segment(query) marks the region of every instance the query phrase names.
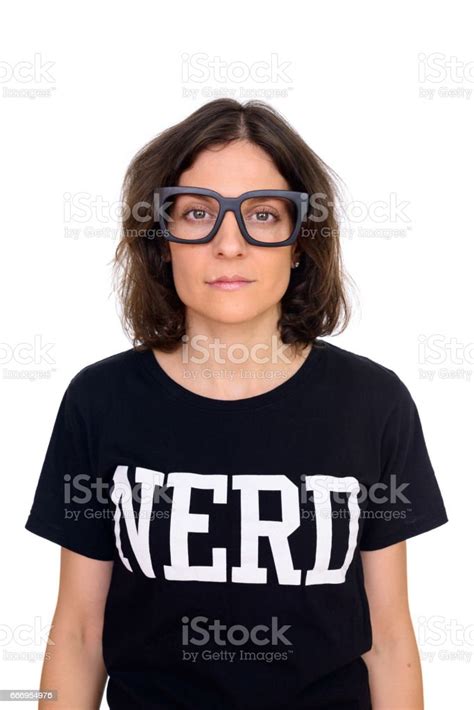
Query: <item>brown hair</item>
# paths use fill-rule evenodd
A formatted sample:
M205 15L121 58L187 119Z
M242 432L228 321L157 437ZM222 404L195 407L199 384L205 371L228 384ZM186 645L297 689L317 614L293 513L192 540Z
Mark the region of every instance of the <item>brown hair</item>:
M297 237L297 255L300 266L291 270L290 282L281 302L281 313L278 324L282 342L303 348L317 337L331 334L339 324L344 331L349 321L350 309L345 289L341 258L339 226L335 207L339 192L335 173L308 146L298 134L274 108L262 101L253 100L243 104L227 97L208 102L179 123L166 129L144 146L133 158L127 169L122 186L122 204L124 208L121 237L115 252L114 267L118 274L118 291L122 309L122 324L132 337L134 349L156 348L168 352L176 350L185 331L185 308L175 289L166 239L150 238L153 214L145 221L136 212L137 206L144 203L153 206L154 187L177 185L181 173L191 166L198 153L209 146L226 144L231 141L248 140L265 150L292 190L304 191L313 196L317 193L325 197L324 211L311 198L308 216L315 226L310 231L310 238L304 238L303 231Z

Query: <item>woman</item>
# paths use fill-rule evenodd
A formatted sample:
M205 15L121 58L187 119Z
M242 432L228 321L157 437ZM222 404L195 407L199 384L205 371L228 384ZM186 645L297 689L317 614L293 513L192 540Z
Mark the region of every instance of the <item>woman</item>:
M113 710L140 708L301 708L421 710L423 701L420 662L408 606L405 540L448 522L445 507L426 448L417 408L406 386L391 369L321 339L347 324L349 314L335 212L336 182L334 175L277 112L264 103L223 99L208 103L146 145L131 161L124 183L125 216L115 259L124 321L134 347L86 366L72 378L62 398L26 529L62 545L60 588L50 636L55 644L44 667L40 686L59 689L54 708L98 708L108 673L107 702Z

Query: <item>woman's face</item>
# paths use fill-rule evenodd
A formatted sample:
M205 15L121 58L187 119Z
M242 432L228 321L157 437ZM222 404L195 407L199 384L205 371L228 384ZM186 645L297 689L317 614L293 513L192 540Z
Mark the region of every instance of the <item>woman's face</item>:
M234 214L227 211L219 230L211 242L204 244L183 244L169 242L174 282L178 295L188 309L208 319L223 323L235 324L257 318L271 309L276 309L288 286L294 245L271 248L248 244L241 233ZM209 188L229 197L237 196L249 190L264 189L291 189L264 150L248 141L238 141L219 148L205 149L199 154L191 168L181 174L178 185ZM218 278L236 274L252 281L235 290L227 290L208 284Z

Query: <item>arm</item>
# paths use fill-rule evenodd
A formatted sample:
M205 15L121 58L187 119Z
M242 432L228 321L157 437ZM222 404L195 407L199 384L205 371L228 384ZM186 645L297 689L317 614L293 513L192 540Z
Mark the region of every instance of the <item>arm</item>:
M92 559L61 547L61 561L59 591L49 638L53 643L48 643L40 683L40 689L57 690L57 700L40 701L38 705L39 710L95 710L99 708L107 676L102 657L102 635L104 608L111 577L113 562Z
M373 647L362 657L368 668L373 710L423 710L423 693L421 664L409 609L407 585L406 542L402 541L384 548L372 551L361 551L366 591L369 605L373 636Z

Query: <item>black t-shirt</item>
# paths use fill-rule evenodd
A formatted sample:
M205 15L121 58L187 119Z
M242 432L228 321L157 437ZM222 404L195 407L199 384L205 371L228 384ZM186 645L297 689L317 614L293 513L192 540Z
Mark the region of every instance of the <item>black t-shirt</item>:
M360 551L382 548L440 526L449 520L426 448L417 408L406 386L393 371L369 359L318 338L306 360L294 374L263 394L236 400L219 400L200 395L175 382L161 367L151 350L129 349L84 367L72 378L61 400L26 529L90 558L114 561L104 620L103 653L109 677L105 696L112 710L141 708L310 709L369 710L371 706L367 667L360 655L371 649L372 635Z

